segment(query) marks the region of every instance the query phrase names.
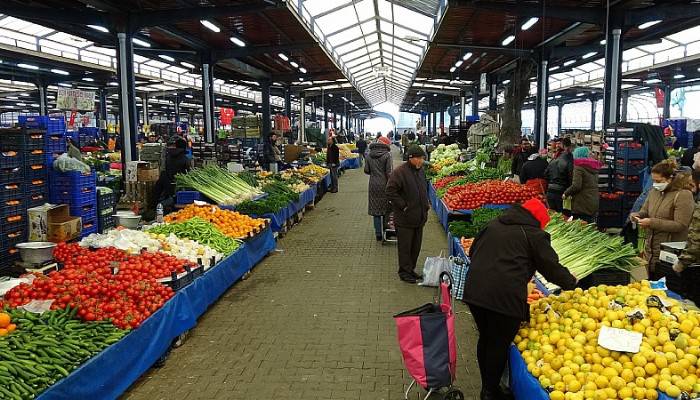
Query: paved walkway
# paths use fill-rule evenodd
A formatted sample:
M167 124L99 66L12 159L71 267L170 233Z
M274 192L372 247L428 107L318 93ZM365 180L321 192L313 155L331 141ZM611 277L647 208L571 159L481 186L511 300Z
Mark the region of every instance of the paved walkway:
M346 172L340 180L340 193L326 195L318 205L278 243L278 251L259 264L248 279L233 286L201 319L183 346L173 350L163 367L150 370L123 397L130 399L167 400L220 399L270 400L277 399L338 399L399 400L411 378L404 369L396 338L392 314L432 301L434 290L404 283L398 280L396 247L392 244L383 245L375 241L371 219L366 213L367 195L367 179L360 169ZM478 399L479 377L475 359L475 328L465 306L458 304L457 330L459 350L457 384L464 392L467 399ZM426 256L447 252L446 236L432 211L425 229L420 265Z

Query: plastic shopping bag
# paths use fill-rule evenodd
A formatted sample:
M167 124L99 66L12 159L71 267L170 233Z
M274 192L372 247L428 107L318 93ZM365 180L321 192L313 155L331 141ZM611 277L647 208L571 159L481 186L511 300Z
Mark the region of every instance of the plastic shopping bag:
M423 269L423 281L419 285L426 286L431 286L435 287L439 286L441 273L446 271L451 273L451 261L447 258L443 257L442 251L438 257L427 257Z

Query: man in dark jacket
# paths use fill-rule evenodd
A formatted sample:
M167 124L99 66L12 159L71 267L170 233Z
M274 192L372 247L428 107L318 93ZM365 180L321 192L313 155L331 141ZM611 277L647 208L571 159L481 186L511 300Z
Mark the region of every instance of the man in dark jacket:
M561 140L562 151L559 157L550 163L545 172L546 178L548 182L547 191L547 202L550 209L559 212L563 212L563 194L571 185L574 165L573 164L572 145L569 138L565 138Z
M417 145L410 145L407 151L408 161L395 169L392 173L387 184L386 191L387 196L394 212L394 219L397 232L399 267L398 273L401 280L411 283L415 283L422 278L415 270L421 247L423 228L427 220L427 213L429 209L429 202L427 194L427 183L423 167L426 155L422 148Z
M265 142L263 146L264 165L262 166L268 171L270 171L275 173L278 172L278 163L281 162L281 153L277 145L277 134L273 133L269 135L269 138Z
M543 229L549 221L549 215L543 203L536 198L515 206L493 221L477 235L470 250L471 265L464 289L464 300L469 306L479 331L477 347L477 357L482 379L481 400L504 399L499 383L505 367L509 345L515 337L521 322L529 320L528 292L527 286L536 271L541 272L547 280L567 290L574 289L577 281L559 261L557 254L551 246L550 235Z
M339 149L336 143L336 138L333 136L329 136L327 143L327 153L326 162L331 174L331 184L330 193L338 193L338 170L340 162Z
M519 173L520 183L525 184L528 180L537 179L545 179L545 171L548 166L547 157L547 151L543 148L539 153L535 153L529 156L527 160L523 165Z
M360 136L360 139L356 142L356 146L358 151L359 157L359 161L361 167L362 165L364 160L368 145L365 139L364 140L364 136Z
M525 137L522 137L520 147L515 152L512 159L511 166L511 174L515 176L519 174L524 164L527 162L530 155L535 154L536 150L532 146L529 140Z
M176 137L168 143L167 151L167 155L165 163L165 169L160 175L158 180L154 186L154 193L152 207L154 210L158 203L162 203L167 213L175 204L174 198L176 185L175 182L175 176L181 173L185 173L191 169L190 162L186 156L185 151L187 147L187 142L181 137Z
M694 157L696 153L700 152L700 130L694 132L693 137L693 148L686 150L683 155L681 159L681 166L689 167L692 168L694 163Z

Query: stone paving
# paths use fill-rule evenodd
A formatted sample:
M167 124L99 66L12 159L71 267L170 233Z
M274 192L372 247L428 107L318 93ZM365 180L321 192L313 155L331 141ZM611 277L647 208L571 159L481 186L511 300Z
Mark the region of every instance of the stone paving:
M394 244L382 244L375 241L371 219L366 213L367 178L360 169L346 172L340 180L340 193L326 195L314 209L278 243L278 250L255 267L248 279L232 286L200 320L182 347L173 350L163 367L150 369L122 398L155 400L234 399L336 399L399 400L411 379L404 368L398 347L392 314L432 301L434 290L398 281L396 248ZM456 385L462 389L466 399L478 399L479 376L475 355L476 330L466 307L460 303L457 307L458 369ZM420 266L425 256L448 252L446 236L433 212L425 228ZM410 398L418 399L415 389Z

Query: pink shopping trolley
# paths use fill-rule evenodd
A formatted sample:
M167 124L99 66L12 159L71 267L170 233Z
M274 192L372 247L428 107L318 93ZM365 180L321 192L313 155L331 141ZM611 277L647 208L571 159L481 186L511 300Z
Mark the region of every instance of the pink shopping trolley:
M394 315L397 328L399 345L403 356L404 363L413 380L406 390L404 399L408 400L409 392L416 383L428 392L423 400L427 400L433 393L440 393L443 400L465 400L462 392L453 386L456 370L456 346L453 302L454 298L451 294L453 278L448 272L443 272L440 276L440 282L435 303L429 303L417 308Z

